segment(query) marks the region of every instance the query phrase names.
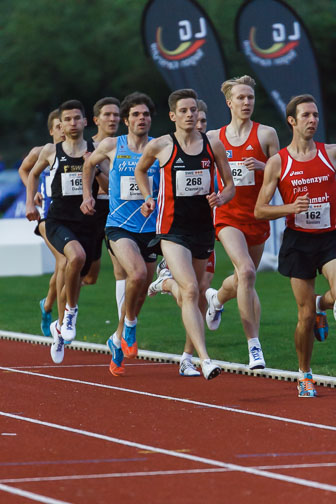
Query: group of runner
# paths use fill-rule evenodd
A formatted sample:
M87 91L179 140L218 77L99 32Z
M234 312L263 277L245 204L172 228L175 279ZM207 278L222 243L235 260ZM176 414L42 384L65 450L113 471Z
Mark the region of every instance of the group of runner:
M155 139L148 137L155 105L147 95L136 92L126 97L121 104L114 98L101 99L94 107L94 119L99 131L91 140L84 140L85 110L79 101L71 100L61 105L54 119L64 137L54 137L54 142L32 151L22 164L27 190L27 219L39 221L38 228L56 257L55 277L51 284L56 285L59 319L50 323L52 295L41 301L43 333L49 324L52 337L51 356L54 362L63 362L65 344L75 340L80 287L96 281L104 233L114 267L119 320L117 329L107 342L112 355L110 369L114 376L124 375L124 357L135 357L138 351L136 333L137 318L147 295L152 296L160 292L170 292L180 307L187 338L178 370L182 376L199 376L199 372L192 363L194 349L199 356L203 375L208 380L220 375L221 368L208 357L205 340L204 319L211 331L219 328L224 303L236 297L242 325L247 339L250 369L260 369L266 366L259 338L260 304L255 287L256 273L269 233L269 220L286 216L287 225L279 257L279 271L289 277L298 307L298 320L295 337L299 366L298 397L315 397L316 393L310 365L315 330L319 335L328 329L324 310L333 308L336 297L336 248L333 242L336 232L335 182L336 146L317 143L313 140L318 124L318 108L312 95L302 95L291 100L287 107L287 119L293 133L293 139L288 147L279 151L279 141L275 129L252 121L255 99L253 78L244 76L224 82L221 88L231 113L230 124L206 134L206 106L192 89L177 90L169 96L169 116L175 127L175 132ZM214 269L214 238L221 242L234 266L234 274L224 279L218 291L210 287ZM42 199L37 193L39 177L50 166L47 190L51 201L47 217L39 213L35 205ZM314 283L317 271L322 272L329 282L330 290L322 296L315 296ZM278 186L284 205L274 206L270 202ZM126 135L115 137L120 118L129 130ZM54 126L50 118L49 130L52 135ZM157 265L157 256L162 254L163 260ZM157 279L152 281L156 267Z

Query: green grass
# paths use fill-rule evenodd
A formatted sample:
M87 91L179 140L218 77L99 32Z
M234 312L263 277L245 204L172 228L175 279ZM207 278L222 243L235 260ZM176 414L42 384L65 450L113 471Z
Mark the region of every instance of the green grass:
M289 370L297 370L297 361L294 344L294 333L297 316L297 309L288 279L275 272L259 272L257 278L257 290L261 301L262 311L260 334L264 353L268 367ZM104 249L100 275L96 285L82 288L79 306L79 313L77 325L77 339L103 344L111 333L115 330L117 323L117 313L115 299L115 284L112 267L108 255ZM45 275L36 277L0 277L0 329L31 334L40 334L40 317L39 300L45 296L50 276ZM171 296L160 295L147 299L140 314L137 333L140 348L155 351L159 351L179 354L183 351L184 339L184 332L179 309ZM235 299L226 304L220 328L216 332L206 331L207 345L210 356L217 359L234 362L247 363L247 345L240 321ZM334 319L329 315L329 338L323 343L315 342L312 365L314 373L336 376L336 354L334 341L336 326ZM222 279L234 270L221 246L217 244L217 260L216 271L212 285L217 289L220 285ZM327 287L326 281L320 276L316 283L316 292L323 292ZM54 313L56 319L56 307Z

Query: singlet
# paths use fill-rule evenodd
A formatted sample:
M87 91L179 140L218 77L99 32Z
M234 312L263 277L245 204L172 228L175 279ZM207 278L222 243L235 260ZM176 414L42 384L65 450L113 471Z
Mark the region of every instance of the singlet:
M259 161L266 162L267 158L261 147L257 134L259 123L253 122L249 136L243 144L239 146L234 146L230 144L226 137L226 130L227 126L221 127L219 137L225 147L236 190L234 198L226 204L215 209L215 222L227 221L246 224L257 223L254 214L254 209L259 192L263 182L263 171L259 170L247 170L244 165L243 158L253 157ZM217 173L218 186L221 192L224 186L219 173ZM258 222L266 222L258 220Z
M165 234L170 233L188 235L195 234L213 229L213 214L207 200L206 196L214 191L214 155L206 135L201 133L203 140L203 149L198 155L191 155L184 152L180 146L174 134L171 134L173 145L172 153L166 164L161 167L160 187L158 199L158 205L157 234Z
M316 148L316 156L311 160L303 162L293 159L286 148L280 150L279 154L281 158L281 173L278 188L284 203L286 204L293 203L298 196L304 196L308 191L310 202L308 212L302 212L299 214L292 214L286 217L286 221L287 227L297 230L312 233L320 233L334 230L336 227L336 184L335 169L328 156L325 147L323 143L315 142Z
M42 195L42 206L40 212L41 219L45 219L47 216L48 211L51 201L51 186L50 167L48 167L41 173L40 180L41 184L40 189L40 191Z
M82 222L86 225L94 224L95 219L91 216L82 214L80 207L83 200L82 179L82 173L84 161L84 157L72 157L67 155L63 149L62 142L56 144L56 153L54 162L50 169L51 185L51 193L52 199L47 217L67 221ZM87 140L87 152L93 152L94 148L93 143ZM96 197L98 185L94 179L93 186L93 197Z
M128 146L127 135L117 136L117 143L115 156L112 167L109 174L109 213L107 219L106 226L119 227L135 233L140 233L155 232L156 218L157 214L156 209L149 217L145 218L141 213L141 206L144 201L143 197L136 183L134 172L137 164L142 154L131 151ZM153 197L156 198L158 193L160 175L159 164L157 160L148 170L148 176ZM153 139L150 136L149 140Z

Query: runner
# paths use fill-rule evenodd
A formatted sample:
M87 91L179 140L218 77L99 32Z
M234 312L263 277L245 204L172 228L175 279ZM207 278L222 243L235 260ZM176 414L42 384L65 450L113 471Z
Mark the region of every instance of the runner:
M255 214L258 219L274 219L286 216L286 227L279 255L279 272L290 279L298 310L298 320L295 333L295 343L299 366L298 397L313 397L317 396L310 366L314 339L313 331L316 311L334 308L335 316L336 277L336 145L329 145L313 141L318 126L319 118L316 100L310 95L301 95L293 98L286 107L286 116L293 133L292 142L267 162L264 180L255 208ZM314 288L317 271L327 279L330 289L316 301ZM271 205L270 203L277 186L283 199L283 205Z
M156 210L156 203L149 182L147 171L155 160L159 161L161 169L160 188L158 199L157 238L150 244L160 243L163 254L166 259L172 274L178 286L181 303L182 319L186 330L200 358L203 375L207 379L215 378L221 371L220 367L210 361L205 344L203 317L198 307L199 299L199 283L204 273L208 259L214 247L214 231L212 221L212 208L224 204L232 198L235 191L224 148L219 140L209 141L206 135L199 133L196 128L198 111L196 92L188 88L173 92L169 97L170 118L175 124L176 130L174 134L161 136L148 144L135 170L137 183L145 199L142 211L146 217ZM214 192L214 170L215 161L225 185L220 195Z
M107 159L110 163L109 183L110 193L110 210L106 225L106 234L112 251L126 273L126 289L124 306L117 330L107 342L112 354L110 370L113 375L119 376L124 374L124 356L132 358L136 357L138 349L136 338L137 317L146 297L147 290L153 276L157 256L146 247L155 234L156 211L150 218L144 218L140 212L143 199L135 181L134 174L135 167L142 154L145 147L150 139L148 135L151 125L151 120L155 109L152 100L143 93L135 92L125 98L121 104L120 115L128 129L128 134L113 138L107 138L101 142L93 154L86 160L84 168L84 187L82 209L83 213L91 215L95 214L95 200L92 196L91 183L97 166ZM159 168L158 163L153 162L150 171L151 187L154 195L158 193L159 179Z
M223 83L221 88L231 112L231 122L220 129L209 132L209 138L219 138L225 147L236 188L236 195L228 204L215 210L215 221L216 237L222 244L234 267L234 274L225 278L219 290L209 288L206 293L208 304L206 319L209 330L216 330L219 326L224 305L228 300L236 298L244 331L247 339L249 354L249 369L265 368L265 362L259 339L260 311L260 303L255 287L256 271L262 256L264 244L270 233L269 222L256 221L254 214L254 207L263 179L263 172L267 159L279 150L278 138L274 129L251 120L255 102L254 86L256 81L246 75L242 77L231 79ZM222 181L218 174L218 186L222 189Z

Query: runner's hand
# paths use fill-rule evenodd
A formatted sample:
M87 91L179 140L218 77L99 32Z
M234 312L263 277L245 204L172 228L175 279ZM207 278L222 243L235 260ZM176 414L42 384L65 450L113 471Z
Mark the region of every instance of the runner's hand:
M95 207L95 200L92 196L82 201L80 208L84 215L94 215L96 211L94 207Z

